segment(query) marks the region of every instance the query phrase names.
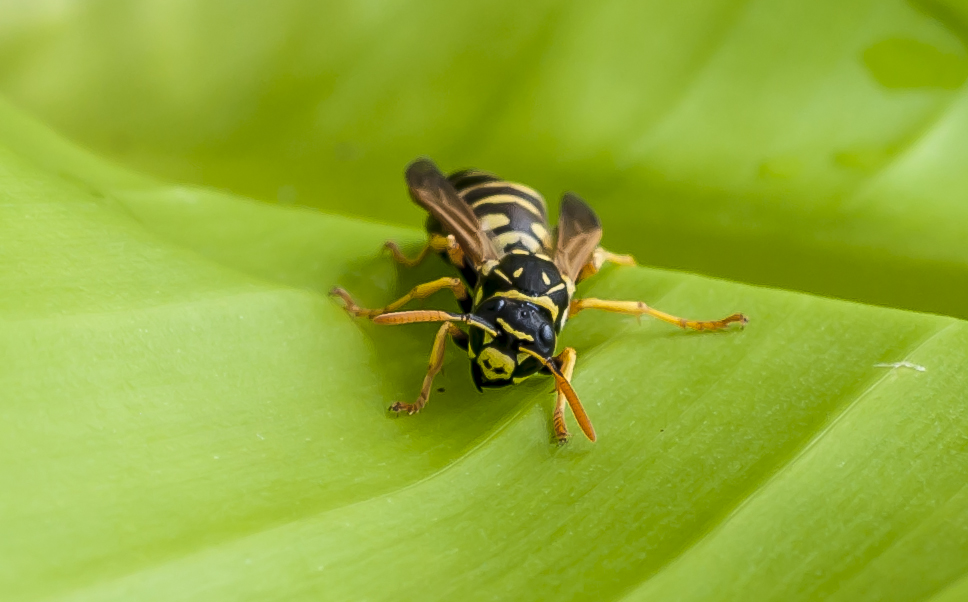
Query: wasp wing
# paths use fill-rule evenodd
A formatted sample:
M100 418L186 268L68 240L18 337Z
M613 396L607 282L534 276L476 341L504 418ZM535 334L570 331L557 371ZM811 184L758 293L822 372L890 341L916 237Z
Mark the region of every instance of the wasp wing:
M419 205L425 209L444 226L447 232L453 235L466 256L468 256L475 267L489 260L496 260L498 256L491 242L481 229L480 224L469 205L460 198L455 188L439 170L433 162L427 159L418 159L409 165L406 171L406 178L411 198Z
M561 205L554 262L562 274L575 281L582 269L590 260L601 239L602 231L601 224L596 214L583 200L574 193L569 192L564 195Z

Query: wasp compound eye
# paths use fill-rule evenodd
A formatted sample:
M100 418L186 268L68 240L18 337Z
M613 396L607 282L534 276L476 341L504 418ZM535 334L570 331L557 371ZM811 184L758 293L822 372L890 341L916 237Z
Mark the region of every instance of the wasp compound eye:
M545 324L540 328L539 333L539 340L546 345L551 345L554 341L554 331L550 324Z

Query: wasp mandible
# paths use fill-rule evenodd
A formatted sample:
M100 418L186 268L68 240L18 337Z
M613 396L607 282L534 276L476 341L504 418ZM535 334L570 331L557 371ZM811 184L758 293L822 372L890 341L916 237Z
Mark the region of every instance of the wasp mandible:
M435 375L441 370L447 338L469 354L473 382L479 390L516 384L539 372L553 376L557 397L553 413L553 432L559 444L569 438L563 414L567 403L586 437L595 442L597 434L570 383L578 354L569 346L555 356L557 338L569 317L589 308L640 316L645 314L688 330L720 330L733 323L746 324L748 318L738 313L713 321L686 320L652 308L642 302L574 298L576 284L598 272L605 262L635 266L632 256L611 254L599 245L603 229L597 216L581 198L570 192L563 196L557 228L551 232L544 200L535 190L479 170L463 170L445 177L429 159L418 159L409 165L405 173L411 199L430 213L426 223L428 242L415 259L408 259L393 241L385 244L397 262L413 267L434 251L458 269L460 277L445 277L416 286L408 294L380 309L366 309L358 306L344 289L334 288L330 293L342 299L349 314L389 325L442 321L433 343L429 366L420 393L413 403L397 402L390 406L390 412L415 414L427 404ZM397 311L413 299L421 299L446 288L454 292L463 314L432 310Z

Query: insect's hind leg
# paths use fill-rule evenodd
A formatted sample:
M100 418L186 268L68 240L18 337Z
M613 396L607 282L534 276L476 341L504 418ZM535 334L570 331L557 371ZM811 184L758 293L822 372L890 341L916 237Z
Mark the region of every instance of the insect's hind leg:
M424 379L420 393L414 403L394 402L388 410L397 414L403 413L412 414L419 412L427 403L434 379L442 367L445 353L445 347L448 336L454 339L456 344L466 346L468 335L451 322L445 322L440 328L435 337L430 358L428 371Z
M395 261L407 267L414 267L420 264L429 255L433 252L440 253L446 253L451 263L459 267L463 264L463 254L453 235L431 234L428 241L414 259L409 259L395 242L387 241L384 246L388 250Z
M395 311L412 300L425 298L436 292L446 289L450 289L458 300L462 300L468 297L467 289L461 280L455 277L444 277L433 281L421 284L415 287L406 295L384 307L376 309L368 309L358 306L346 290L336 286L330 291L330 295L338 297L343 300L346 311L357 317L372 318L385 313Z
M600 270L605 263L613 263L626 266L633 266L637 265L633 256L629 255L620 255L612 253L600 246L596 248L588 262L581 270L577 278L578 282L594 275Z
M689 320L669 314L653 308L642 302L605 300L594 298L574 299L569 306L569 312L572 316L586 309L595 309L638 316L648 315L681 328L699 331L710 330L721 330L733 323L744 325L748 322L748 318L739 312L718 320L704 321Z

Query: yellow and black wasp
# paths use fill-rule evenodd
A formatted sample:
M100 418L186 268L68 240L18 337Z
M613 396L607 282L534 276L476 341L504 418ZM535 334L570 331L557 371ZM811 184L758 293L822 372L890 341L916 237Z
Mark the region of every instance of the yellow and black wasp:
M418 397L414 403L396 402L389 408L393 413L415 414L427 404L434 377L442 367L446 340L450 338L470 355L472 379L479 390L518 383L540 371L554 377L557 398L553 414L554 437L561 443L568 439L563 410L567 402L586 437L595 442L596 434L570 382L577 355L570 346L555 356L557 337L569 317L587 308L637 315L649 315L682 328L697 330L718 330L732 323L746 324L748 318L738 313L716 321L693 321L666 314L641 302L574 298L575 284L598 272L604 262L635 266L632 256L611 254L598 245L602 234L601 222L589 206L572 192L563 196L557 230L550 231L545 202L535 190L477 170L463 170L445 177L430 160L420 158L408 166L405 177L413 200L430 213L427 221L428 243L414 260L408 259L392 241L386 245L398 262L412 267L436 251L459 270L461 277L445 277L417 286L399 300L379 309L361 309L346 291L337 287L330 293L342 299L348 312L381 324L404 324L420 322L443 322L433 342L429 368ZM436 310L396 311L412 300L424 298L443 289L451 289L464 313L458 314ZM469 328L467 333L456 326L461 322Z

